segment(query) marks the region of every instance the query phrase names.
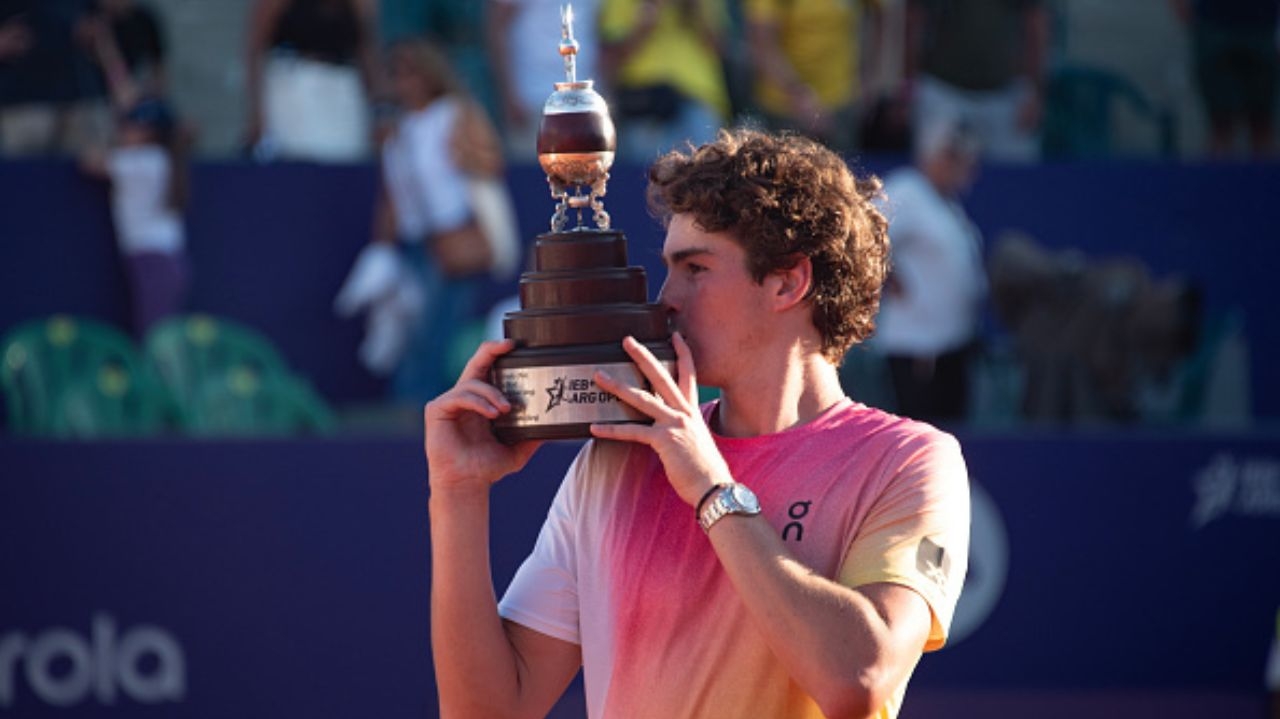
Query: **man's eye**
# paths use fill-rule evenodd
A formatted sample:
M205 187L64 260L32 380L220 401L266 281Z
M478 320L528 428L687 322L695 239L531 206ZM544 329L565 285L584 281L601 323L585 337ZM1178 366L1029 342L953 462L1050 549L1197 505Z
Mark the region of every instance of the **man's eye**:
M690 263L686 265L687 271L691 274L698 274L705 271L706 267L694 263Z

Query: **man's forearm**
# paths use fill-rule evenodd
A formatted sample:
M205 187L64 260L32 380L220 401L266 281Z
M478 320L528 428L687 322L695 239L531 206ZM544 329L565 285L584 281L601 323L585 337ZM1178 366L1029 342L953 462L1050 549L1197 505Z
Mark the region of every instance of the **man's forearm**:
M794 69L790 61L781 48L779 36L780 32L776 24L764 22L749 22L747 30L752 49L752 60L756 73L789 95L802 92L808 89Z
M489 496L486 488L482 491L434 491L429 501L432 562L431 599L431 637L436 679L443 713L448 716L503 716L502 708L515 706L519 685L514 654L498 614L490 567L489 544Z
M774 530L763 518L730 516L713 526L709 536L724 568L765 639L798 684L816 700L827 716L864 716L874 714L916 662L928 630L928 613L925 607L923 629L899 626L894 631L868 596L817 575L790 555ZM903 635L920 634L919 643L901 640Z
M517 10L508 4L490 2L487 9L488 15L485 26L485 43L490 56L490 67L495 88L504 106L501 111L506 111L505 105L513 101L515 94L514 83L511 76L510 59L508 45L510 28Z
M1042 91L1044 82L1045 62L1049 40L1049 18L1048 11L1043 5L1027 10L1024 20L1025 43L1024 72L1028 80L1037 92Z

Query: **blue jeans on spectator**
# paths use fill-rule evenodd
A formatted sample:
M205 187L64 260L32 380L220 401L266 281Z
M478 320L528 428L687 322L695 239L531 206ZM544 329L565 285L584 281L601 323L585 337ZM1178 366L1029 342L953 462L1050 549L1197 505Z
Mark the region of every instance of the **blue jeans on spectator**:
M452 278L445 276L431 259L421 243L402 243L401 247L407 265L419 274L425 291L423 314L392 380L392 393L395 400L420 405L442 393L454 384L457 378L445 376L447 353L455 335L472 313L478 280L474 278Z

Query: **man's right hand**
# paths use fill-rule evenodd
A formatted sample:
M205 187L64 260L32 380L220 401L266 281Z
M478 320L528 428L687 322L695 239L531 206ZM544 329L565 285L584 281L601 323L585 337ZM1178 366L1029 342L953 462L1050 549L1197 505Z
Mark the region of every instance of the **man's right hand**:
M511 405L499 389L487 381L493 363L498 357L514 348L514 341L508 340L483 342L465 367L455 386L427 404L424 411L425 429L425 446L432 492L459 490L488 491L489 485L524 466L542 442L527 441L508 446L498 441L491 429L491 420L512 410Z

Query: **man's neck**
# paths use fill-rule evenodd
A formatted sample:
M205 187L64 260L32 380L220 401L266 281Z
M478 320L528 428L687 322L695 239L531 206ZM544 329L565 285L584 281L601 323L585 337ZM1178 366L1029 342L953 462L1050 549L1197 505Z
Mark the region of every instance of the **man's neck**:
M723 388L715 429L718 434L730 437L749 437L775 433L811 421L845 396L835 367L816 352L806 352L797 347L779 369L761 365L752 375Z

